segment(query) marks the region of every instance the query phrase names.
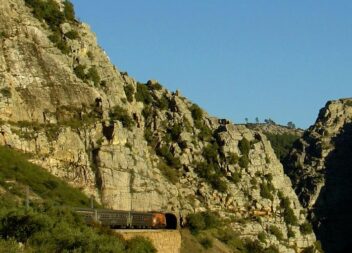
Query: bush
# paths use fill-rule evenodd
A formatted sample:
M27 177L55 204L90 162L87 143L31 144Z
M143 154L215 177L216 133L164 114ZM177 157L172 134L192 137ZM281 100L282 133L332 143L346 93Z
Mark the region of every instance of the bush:
M58 3L53 0L44 1L40 0L25 0L26 4L32 8L32 12L35 17L40 20L45 20L46 22L53 31L59 29L59 25L63 23L65 19L63 14L60 10Z
M258 238L260 242L265 243L266 241L267 236L266 236L265 232L261 232L258 234Z
M298 223L297 217L295 215L293 211L290 207L289 207L285 209L283 215L285 223L291 225L297 225Z
M209 238L209 237L205 237L201 239L200 242L200 244L204 247L202 248L208 249L213 247L213 243L212 239Z
M86 75L85 79L91 80L94 84L96 86L100 84L100 77L97 70L93 65L88 71L87 75Z
M266 136L270 142L278 159L282 162L286 156L287 156L293 145L293 144L299 137L298 135L286 133L282 134L279 134L265 133Z
M154 90L161 90L162 88L162 86L157 82L148 81L147 84L148 88Z
M74 72L76 76L82 80L85 80L86 78L85 70L86 66L84 65L78 64L80 65L78 65L74 68Z
M313 231L311 224L307 222L304 223L300 225L300 230L303 235L311 234Z
M179 141L180 135L182 133L183 129L181 124L175 124L170 128L168 130L169 134L170 133L172 141L177 142Z
M165 93L162 97L161 95L161 98L156 101L155 106L161 109L162 110L168 110L170 106L170 102L168 98L165 95Z
M198 138L203 141L210 141L212 138L212 131L203 121L199 120L200 121L195 121L195 127L199 129L200 130L198 134Z
M287 235L288 238L294 238L295 236L295 235L294 231L290 228L288 228Z
M175 168L177 168L181 167L181 163L179 159L179 158L174 157L170 150L169 150L168 146L164 145L163 146L159 146L156 150L157 155L158 155L164 158L164 159L169 166L171 166Z
M155 253L157 252L150 240L146 238L139 236L137 236L128 241L127 245L128 251L127 249L127 253Z
M264 250L264 253L280 253L280 252L276 246L272 245L270 246Z
M230 153L227 158L227 162L232 165L237 164L239 162L239 158L237 154L233 153Z
M64 15L66 19L70 21L74 21L75 19L75 13L73 4L70 1L66 0L65 0L64 5Z
M134 98L134 89L132 85L128 84L129 85L124 86L124 91L127 98L127 99L130 103L133 102Z
M242 154L243 155L248 157L250 149L250 142L245 138L243 138L243 139L239 141L238 146Z
M209 144L203 148L203 150L202 154L205 159L208 163L217 163L218 161L218 151L219 147L217 143L211 143L213 144Z
M137 83L137 91L135 95L136 100L143 103L147 105L152 103L153 101L153 99L148 88L145 84Z
M266 183L262 183L260 186L260 193L261 197L268 199L273 200L274 198L271 192L272 192L272 186Z
M11 98L12 96L11 89L8 87L4 87L6 88L2 88L0 91L1 94L6 98Z
M240 182L242 176L240 172L236 171L234 173L233 171L231 178L230 176L229 180L236 184L239 182Z
M215 214L211 212L207 211L208 212L202 212L191 214L187 217L188 223L190 230L193 234L196 234L202 230L214 228L219 226L220 222L219 217Z
M7 240L1 239L0 240L0 252L3 253L14 253L23 252L23 251L20 246L20 245L16 240L12 239Z
M271 227L270 225L269 232L272 234L280 241L283 240L284 237L281 231L278 227L272 225Z
M131 118L126 109L123 108L117 105L110 110L109 115L111 120L117 120L121 122L123 126L123 127L127 128L131 130L132 128L135 124L134 120Z
M243 168L247 169L249 164L249 160L247 156L246 155L242 155L239 160L239 164L241 168Z
M163 162L159 162L158 167L158 168L161 172L171 183L176 184L179 180L179 171L174 168L172 168L167 165Z
M70 31L66 33L65 34L66 37L72 40L78 39L79 37L79 35L77 31L73 30Z
M197 121L201 120L203 115L203 111L202 110L197 104L193 104L190 108L191 113L194 120Z
M199 233L199 231L206 229L206 224L203 217L201 213L196 213L194 214L190 214L187 219L188 221L188 225L190 229L191 233L195 234Z

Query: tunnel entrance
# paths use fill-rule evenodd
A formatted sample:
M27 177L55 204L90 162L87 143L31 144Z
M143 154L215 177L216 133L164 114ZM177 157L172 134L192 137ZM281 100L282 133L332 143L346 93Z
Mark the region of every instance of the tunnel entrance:
M165 214L166 220L166 224L167 224L166 228L169 229L176 229L178 228L178 224L176 215L172 213L167 213Z

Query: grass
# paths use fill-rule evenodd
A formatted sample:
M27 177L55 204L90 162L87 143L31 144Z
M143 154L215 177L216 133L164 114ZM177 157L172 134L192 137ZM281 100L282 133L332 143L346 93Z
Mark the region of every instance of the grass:
M90 201L84 194L70 186L64 181L57 178L38 166L28 162L29 155L24 154L6 147L0 146L0 185L2 189L0 196L0 252L12 253L55 252L85 252L90 253L97 252L108 253L112 252L121 253L156 253L155 248L147 238L137 237L126 241L119 235L107 228L102 227L97 224L88 227L81 217L74 212L72 207L87 207ZM27 185L30 189L31 194L35 193L42 200L32 200L29 209L23 205L24 193Z
M12 188L12 192L19 195L24 195L24 188L12 186L12 182L16 182L16 185L28 186L30 190L39 196L43 199L62 205L81 207L89 207L90 200L81 192L77 189L74 189L65 182L57 178L42 168L27 161L29 156L19 152L3 146L0 149L0 185L6 188Z

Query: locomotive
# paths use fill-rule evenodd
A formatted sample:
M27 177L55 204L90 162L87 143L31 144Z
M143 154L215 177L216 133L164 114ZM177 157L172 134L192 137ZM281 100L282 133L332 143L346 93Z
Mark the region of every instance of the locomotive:
M159 212L147 212L125 211L121 211L105 209L78 208L74 211L81 216L82 216L86 223L98 223L105 226L115 229L122 228L129 228L162 229L167 228L167 223L166 214Z

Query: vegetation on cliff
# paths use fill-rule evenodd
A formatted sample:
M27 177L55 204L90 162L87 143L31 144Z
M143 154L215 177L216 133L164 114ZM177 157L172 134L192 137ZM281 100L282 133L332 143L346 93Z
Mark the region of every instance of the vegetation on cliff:
M80 191L71 187L66 183L50 174L42 168L27 161L28 156L6 147L0 147L0 230L0 252L71 252L128 252L133 253L142 252L151 253L156 252L152 244L146 238L136 238L130 241L126 241L117 234L105 228L98 226L88 227L81 218L71 208L89 206L90 200ZM29 207L24 206L26 195L30 196L31 201Z

